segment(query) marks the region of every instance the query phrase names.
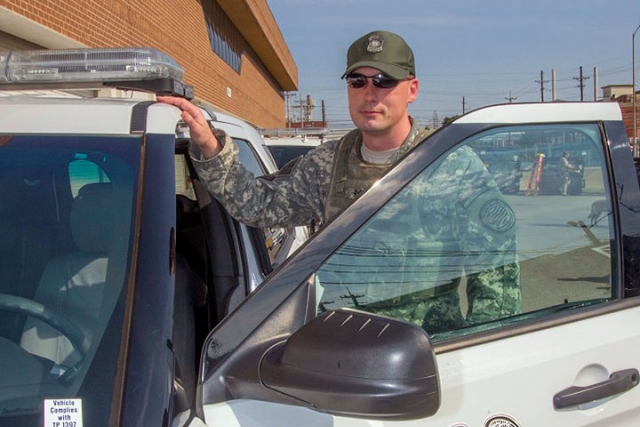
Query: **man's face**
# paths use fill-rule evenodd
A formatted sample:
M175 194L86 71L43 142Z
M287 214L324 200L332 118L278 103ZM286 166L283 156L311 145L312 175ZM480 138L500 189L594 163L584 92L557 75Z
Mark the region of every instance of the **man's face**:
M367 79L367 84L361 88L348 87L349 111L355 126L365 134L380 135L391 133L398 124L407 119L408 113L408 105L414 101L417 97L419 83L415 77L410 79L401 81L393 88L388 89L375 87L371 79ZM354 73L366 76L373 76L381 72L377 69L366 67L355 69Z

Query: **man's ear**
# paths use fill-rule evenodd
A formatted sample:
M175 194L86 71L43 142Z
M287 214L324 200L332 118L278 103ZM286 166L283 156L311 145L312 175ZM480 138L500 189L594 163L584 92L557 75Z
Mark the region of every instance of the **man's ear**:
M408 97L408 102L411 103L415 101L417 99L419 87L419 82L417 78L413 78L409 83L408 92L409 90Z

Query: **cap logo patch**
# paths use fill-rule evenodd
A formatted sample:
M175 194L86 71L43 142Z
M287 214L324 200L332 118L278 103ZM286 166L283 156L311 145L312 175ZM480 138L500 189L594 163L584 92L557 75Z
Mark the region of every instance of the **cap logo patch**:
M368 40L368 42L367 51L373 53L381 52L383 49L384 40L382 36L378 35L371 35Z

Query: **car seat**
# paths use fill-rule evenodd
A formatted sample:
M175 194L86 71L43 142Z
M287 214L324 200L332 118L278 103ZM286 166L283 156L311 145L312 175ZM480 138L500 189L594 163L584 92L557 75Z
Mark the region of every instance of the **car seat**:
M112 185L106 183L92 183L82 187L74 200L70 218L71 233L77 249L72 253L51 259L47 264L40 280L33 299L37 302L65 317L83 331L87 345L91 343L96 332L103 330L100 324L109 257L108 250L112 230L115 207ZM33 354L52 361L56 365L73 366L81 360L82 355L62 333L40 320L30 317L25 323L20 343L21 347Z

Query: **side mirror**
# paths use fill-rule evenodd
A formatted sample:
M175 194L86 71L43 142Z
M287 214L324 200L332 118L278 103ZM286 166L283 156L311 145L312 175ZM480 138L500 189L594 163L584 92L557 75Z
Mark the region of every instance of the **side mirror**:
M397 320L353 310L342 309L327 312L309 322L284 341L274 346L265 354L260 367L260 378L264 386L299 400L301 405L336 415L385 420L408 420L428 417L436 413L440 404L440 394L435 355L427 334L420 327Z

